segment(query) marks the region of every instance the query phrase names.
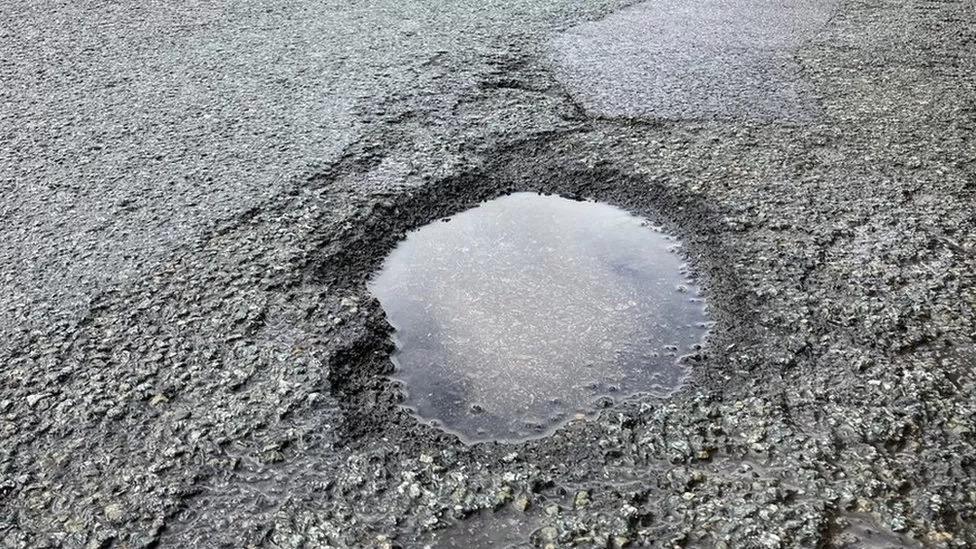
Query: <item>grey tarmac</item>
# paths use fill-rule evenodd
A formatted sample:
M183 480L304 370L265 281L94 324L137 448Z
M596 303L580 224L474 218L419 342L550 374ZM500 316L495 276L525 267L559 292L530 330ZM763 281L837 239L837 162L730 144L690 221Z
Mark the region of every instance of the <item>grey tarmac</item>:
M839 0L817 26L775 53L775 83L795 83L798 95L753 117L746 108L696 113L648 102L638 87L594 86L592 69L558 53L613 31L628 9L654 14L653 5L627 7L625 1L393 2L267 0L196 2L4 1L0 27L0 547L287 547L560 546L827 547L894 546L966 547L976 545L976 207L976 5L970 0ZM389 379L390 330L364 282L407 230L516 190L536 191L605 201L662 224L681 238L716 321L706 346L688 361L692 379L671 398L633 398L537 441L469 445L416 420L399 406L400 390ZM748 107L759 78L731 79ZM628 90L632 102L594 100L593 92ZM663 76L671 84L701 77L671 65ZM631 29L619 36L660 56L657 42L634 40ZM656 75L654 64L623 75Z

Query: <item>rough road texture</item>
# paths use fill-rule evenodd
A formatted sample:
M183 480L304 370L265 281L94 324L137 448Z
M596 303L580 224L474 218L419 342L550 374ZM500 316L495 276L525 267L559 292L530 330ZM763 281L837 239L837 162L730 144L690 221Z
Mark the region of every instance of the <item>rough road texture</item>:
M970 1L842 2L826 26L793 52L805 82L817 96L821 115L808 122L601 118L574 104L546 61L552 37L575 24L607 15L619 5L529 1L375 4L283 1L207 3L6 2L0 28L0 165L2 169L0 338L0 546L418 546L497 524L489 509L532 525L522 542L532 545L858 546L866 543L964 547L976 543L976 378L976 221L973 214L976 185L976 6ZM396 406L397 390L381 376L389 368L386 324L363 282L403 231L509 190L541 190L596 198L663 221L683 237L718 321L709 345L693 362L694 380L672 399L628 401L539 442L468 446L416 422Z

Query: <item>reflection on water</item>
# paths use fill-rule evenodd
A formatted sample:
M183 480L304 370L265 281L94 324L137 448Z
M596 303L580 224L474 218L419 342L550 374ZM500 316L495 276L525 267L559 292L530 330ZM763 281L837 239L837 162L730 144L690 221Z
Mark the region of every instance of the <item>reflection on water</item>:
M389 256L369 285L395 330L395 378L403 382L407 393L406 405L421 417L469 441L528 439L548 434L570 419L592 413L610 400L640 392L664 396L680 383L685 373L676 358L701 341L707 326L704 305L684 273L681 259L672 251L677 242L626 212L608 205L518 192L413 231Z

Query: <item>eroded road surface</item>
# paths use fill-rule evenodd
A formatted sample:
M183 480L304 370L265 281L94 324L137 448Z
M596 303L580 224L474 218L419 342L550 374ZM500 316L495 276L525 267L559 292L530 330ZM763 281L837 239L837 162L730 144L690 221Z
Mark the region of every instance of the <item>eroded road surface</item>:
M976 380L976 218L976 7L970 0L645 2L605 1L429 2L250 1L194 3L4 2L0 30L0 547L298 547L551 545L763 547L970 546L976 543ZM675 395L635 397L534 441L468 445L408 414L390 374L390 328L365 283L405 232L514 190L596 199L649 219L680 237L715 321L704 349L688 360L689 379Z

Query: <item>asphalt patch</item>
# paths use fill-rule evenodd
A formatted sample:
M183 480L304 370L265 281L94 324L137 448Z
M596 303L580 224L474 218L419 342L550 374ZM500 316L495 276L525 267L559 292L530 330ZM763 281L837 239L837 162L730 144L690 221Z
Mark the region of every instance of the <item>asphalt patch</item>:
M793 51L827 23L836 3L832 0L818 0L811 2L751 0L708 0L704 1L670 0L640 3L600 20L571 28L553 41L551 55L560 79L588 111L607 117L691 119L714 118L763 120L774 119L808 120L818 110L809 87L803 82Z

